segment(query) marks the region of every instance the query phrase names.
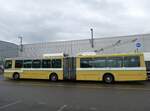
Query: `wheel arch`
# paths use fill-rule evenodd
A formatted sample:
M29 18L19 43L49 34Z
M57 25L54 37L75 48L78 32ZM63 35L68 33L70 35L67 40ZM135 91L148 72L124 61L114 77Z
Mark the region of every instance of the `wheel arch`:
M11 75L18 74L20 77L20 73L18 72L13 72L13 74Z

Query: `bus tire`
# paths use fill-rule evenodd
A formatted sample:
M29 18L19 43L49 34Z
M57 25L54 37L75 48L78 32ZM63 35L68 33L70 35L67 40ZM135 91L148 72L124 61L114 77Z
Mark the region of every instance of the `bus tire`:
M54 82L58 80L58 77L56 73L51 73L49 78L50 80L50 81Z
M104 74L103 78L103 82L107 83L105 84L110 84L114 82L114 76L112 74L108 73L106 74Z
M13 80L19 80L20 78L20 74L16 72L16 73L13 74Z

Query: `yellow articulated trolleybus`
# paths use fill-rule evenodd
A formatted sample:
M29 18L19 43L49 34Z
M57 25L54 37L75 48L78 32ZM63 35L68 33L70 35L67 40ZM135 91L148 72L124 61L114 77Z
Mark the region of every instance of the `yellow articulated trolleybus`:
M18 58L12 59L6 59L5 66L5 72L4 74L5 78L10 78L15 80L20 79L50 79L51 81L64 80L77 80L98 81L103 81L106 83L111 83L115 81L140 81L147 80L147 77L145 65L143 54L139 53L135 53L131 54L81 54L76 57L66 57L62 55L64 54L49 54L45 55L42 59L16 59Z

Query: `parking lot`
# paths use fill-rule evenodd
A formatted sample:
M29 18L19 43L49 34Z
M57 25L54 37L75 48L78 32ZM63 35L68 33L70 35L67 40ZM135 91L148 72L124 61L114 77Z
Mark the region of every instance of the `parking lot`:
M112 85L105 84L101 82L73 82L59 81L55 83L54 82L50 82L46 80L21 80L17 81L9 80L5 80L1 74L0 77L0 111L24 111L28 110L33 111L134 111L132 110L139 111L145 111L150 109L150 83L149 81L145 82L126 82L111 84Z

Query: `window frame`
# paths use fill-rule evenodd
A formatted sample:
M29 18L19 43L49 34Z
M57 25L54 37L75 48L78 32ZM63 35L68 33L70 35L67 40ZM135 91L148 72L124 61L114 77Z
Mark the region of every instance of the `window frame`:
M52 68L62 68L62 59L51 59ZM55 61L56 62L57 61L57 64L58 64L58 61L57 60L59 60L60 63L59 63L59 65L57 66L57 65L53 64L53 61ZM54 66L57 66L57 67L54 67ZM60 66L60 67L58 67L58 66Z
M93 62L93 58L80 58L80 68L88 68L93 68L93 64L89 64L90 61ZM86 61L87 59L87 64L88 66L87 67L85 66L83 67L82 64L83 61ZM91 66L90 67L90 65L91 65Z
M137 55L133 56L124 56L124 61L123 66L126 67L130 68L135 67L140 67L141 65L140 60L140 56L135 56ZM125 63L125 59L128 58L129 58L133 57L131 58L136 57L138 61L136 61L137 63L137 65L133 64L135 65L133 66L130 61L130 64L126 65L128 63ZM128 62L129 62L129 61L128 60ZM130 65L130 66L129 67L129 65Z
M25 62L22 60L15 60L15 64L15 68L23 68L23 64ZM18 63L16 61L22 61L21 67L16 67L16 63Z
M23 60L23 68L32 68L32 61L34 60L29 59L27 60ZM26 64L24 63L26 62L29 61L31 61L31 65L30 63L31 67L25 67Z
M13 64L12 62L14 61L10 60L6 60L5 63L5 69L11 69ZM10 67L6 67L6 63L7 61L11 62Z
M49 59L42 59L41 64L41 68L52 68L52 61ZM43 67L44 66L43 63L45 61L49 61L50 62L49 67ZM45 64L48 66L48 62Z
M36 60L32 60L32 68L41 68L42 64L40 63L42 63L41 59L34 59ZM38 65L33 62L38 61L39 61L39 65L38 63L39 67L35 66Z
M93 67L96 68L106 68L107 66L107 57L97 57L93 59ZM104 62L104 66L98 67L95 62L97 60L104 60L103 64ZM100 62L99 61L99 63L100 63ZM102 63L102 62L101 61L101 63Z
M107 57L107 67L112 68L121 68L125 65L123 64L124 62L124 57L120 56L115 56L111 57ZM115 64L113 67L112 63L110 66L108 63L109 58L111 60L112 60L116 61L114 62ZM118 61L120 60L121 61L121 65L119 64L121 66L118 66Z

